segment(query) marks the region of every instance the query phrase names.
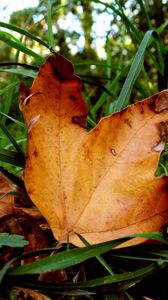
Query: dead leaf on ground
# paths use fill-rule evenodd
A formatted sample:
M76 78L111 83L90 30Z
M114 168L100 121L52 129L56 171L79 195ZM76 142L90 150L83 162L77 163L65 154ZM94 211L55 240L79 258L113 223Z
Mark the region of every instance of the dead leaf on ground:
M12 213L0 218L0 232L7 232L11 234L18 234L23 236L26 238L25 239L30 243L23 248L25 249L19 249L8 247L4 247L3 251L1 251L0 259L0 263L4 263L8 261L13 257L16 256L17 252L21 253L21 251L27 252L45 248L51 246L50 243L49 239L45 232L42 230L38 224L35 219L34 219L19 208L13 207ZM37 259L33 257L34 258L28 258L23 261L22 259L22 264L26 262L31 262Z
M1 174L3 173L0 173L0 197L2 197L0 201L0 218L4 216L12 213L12 209L14 202L14 196L7 193L13 192L14 190L14 186L8 181L6 177Z
M5 194L14 190L14 187L13 186L7 179L4 175L2 175L1 171L0 173L0 195Z
M47 296L39 292L31 290L24 288L16 288L14 289L13 290L13 291L15 295L17 300L31 300L29 299L34 300L50 300L52 299Z
M60 55L56 54L49 57L45 64L41 67L31 89L26 91L26 95L31 95L25 103L24 98L24 89L22 85L22 95L20 105L26 122L29 128L27 157L24 178L27 191L30 197L48 222L58 242L67 242L69 232L71 232L69 241L78 246L83 244L73 232L78 232L91 244L118 238L133 233L159 231L164 223L168 221L168 208L167 193L168 187L167 178L158 179L154 175L160 154L163 149L168 131L168 90L163 91L156 95L145 100L132 105L123 110L108 117L103 118L93 130L88 133L85 128L88 110L81 94L81 80L74 74L72 64ZM141 239L130 241L128 245L134 244L143 241Z

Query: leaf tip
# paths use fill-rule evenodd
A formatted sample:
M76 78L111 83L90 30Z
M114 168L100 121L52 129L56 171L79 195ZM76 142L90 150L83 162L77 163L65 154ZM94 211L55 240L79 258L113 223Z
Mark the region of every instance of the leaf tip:
M54 72L57 78L61 81L70 80L75 80L73 79L80 81L80 78L74 74L74 69L72 63L67 59L60 55L60 54L57 53L50 56L49 57L47 61L49 62L54 70Z
M151 97L151 102L149 104L150 109L154 111L156 112L154 113L160 113L164 111L164 110L168 110L168 88L167 90L163 90L163 91Z

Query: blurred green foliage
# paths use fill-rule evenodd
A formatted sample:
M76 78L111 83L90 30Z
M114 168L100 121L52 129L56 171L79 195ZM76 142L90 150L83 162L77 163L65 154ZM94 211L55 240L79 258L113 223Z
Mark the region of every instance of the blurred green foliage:
M81 78L83 82L83 87L82 91L90 112L88 119L90 128L94 127L100 118L113 112L122 106L145 98L159 91L167 88L168 82L168 71L166 67L168 60L168 15L166 1L154 0L149 1L137 0L111 0L107 1L96 0L92 1L84 0L53 0L47 1L40 1L37 7L23 9L12 13L8 24L0 22L0 103L0 109L3 113L23 122L18 106L19 102L19 88L20 82L24 82L27 86L31 86L34 77L39 67L52 50L60 53L71 60L75 67L75 71ZM124 101L122 89L136 53L145 34L149 30L154 30L147 47L142 55L140 68L135 71L135 75L130 86L130 92L128 92L129 85L127 85L127 99ZM1 114L1 120L20 145L25 152L26 146L26 131L8 118ZM0 147L13 150L13 146L4 132L0 129ZM17 26L13 29L12 25Z

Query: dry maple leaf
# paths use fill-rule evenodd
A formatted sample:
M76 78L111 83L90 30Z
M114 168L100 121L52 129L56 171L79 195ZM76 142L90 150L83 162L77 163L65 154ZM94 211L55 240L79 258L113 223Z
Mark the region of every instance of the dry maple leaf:
M81 94L81 83L79 78L74 75L73 68L70 62L61 56L57 54L50 56L41 68L30 90L26 90L22 85L20 106L23 111L25 120L29 128L28 139L28 148L24 178L28 194L43 215L47 219L56 239L60 242L67 242L68 232L73 231L70 235L70 242L78 246L82 244L80 240L73 232L78 232L91 244L105 241L134 233L158 231L168 219L167 178L158 179L154 175L156 167L167 136L168 122L168 91L164 91L145 100L129 106L125 109L108 117L103 118L93 130L88 133L85 128L85 123L88 110ZM128 245L137 243L142 240L132 240Z

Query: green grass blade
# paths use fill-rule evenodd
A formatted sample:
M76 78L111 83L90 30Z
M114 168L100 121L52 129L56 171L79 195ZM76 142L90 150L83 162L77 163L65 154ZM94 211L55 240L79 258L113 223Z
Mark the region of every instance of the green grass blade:
M12 196L22 197L22 199L26 199L29 200L29 198L27 194L22 192L10 192L6 193L1 195L3 196L0 196L0 200L1 200L8 195L14 195Z
M143 82L144 80L143 86L144 84L143 89L141 93L142 93L142 98L144 99L150 96L151 96L150 86L149 82L150 84L150 79L147 72L146 73L145 68L143 64L142 70ZM137 83L138 81L137 79L135 85L136 86L139 84ZM155 93L159 92L157 91L159 90L155 89ZM140 81L139 82L140 84Z
M26 30L12 24L7 23L3 22L0 22L0 27L6 28L19 33L33 40L34 40L47 48L49 48L49 45L43 41L43 40L32 34Z
M158 37L157 32L154 32L155 35L154 34L154 40L153 40L155 44L157 52L158 64L159 64L160 72L163 76L164 72L164 59L162 53L161 39L160 41L159 39L159 35ZM146 19L147 23L149 29L152 29L152 26L149 15L145 6L142 0L138 0L139 4L140 4L141 10ZM156 38L155 36L156 35Z
M1 122L0 123L0 128L5 134L11 142L16 150L21 156L23 159L24 155L20 147L10 133L5 125Z
M95 81L94 81L83 79L82 82L85 83L95 86L102 88L106 93L107 94L111 96L113 96L113 92L109 90L106 86L102 85L102 84ZM79 76L79 74L76 74L80 77L82 78L87 77L82 75Z
M126 74L125 67L122 71L118 70L117 74L112 81L108 86L108 88L111 92L112 91L111 99L116 99L117 96L115 92L116 87L121 78ZM105 92L103 92L100 96L98 100L95 104L91 109L90 113L94 116L98 110L98 109L102 107L106 101L107 97L107 93ZM109 114L113 112L113 109L109 109ZM111 107L113 107L113 102L110 103Z
M18 257L17 256L17 261L24 259L31 258L44 254L47 254L48 255L54 251L55 251L59 252L57 251L64 248L66 248L61 245L56 245L58 246L48 248L44 248L35 250L28 252L23 253L23 254Z
M168 265L165 263L161 263L159 267L158 265L153 263L146 267L142 268L141 268L135 271L129 272L125 272L122 274L117 274L109 276L105 276L101 278L90 280L86 282L85 282L70 284L70 286L81 288L88 287L94 287L109 284L116 283L120 283L120 282L138 278L143 278L157 271L162 268L164 268ZM69 287L69 285L67 281L66 287Z
M149 253L156 256L162 257L168 259L168 250L164 250L160 249L162 250L157 250L157 252L155 251L150 251Z
M156 30L156 31L159 36L168 26L168 21L167 19L164 23L159 26Z
M11 61L8 61L4 62L0 62L0 67L12 66L16 65L14 66L20 66L25 68L30 69L37 71L39 70L39 67L37 67L33 65L19 62L15 61L9 62ZM9 70L8 68L7 70Z
M136 54L134 58L130 69L126 79L119 96L113 108L113 112L116 112L120 110L128 104L129 99L132 89L133 85L139 74L142 69L143 65L145 51L148 45L149 40L153 32L153 30L149 30L151 31L147 31L144 37Z
M0 69L0 72L5 72L14 74L21 75L27 77L33 78L34 79L36 77L37 73L29 70L26 70L22 68L17 68L19 69L15 68L11 68L9 69Z
M26 124L15 119L9 116L2 112L0 112L0 114L4 116L12 121L16 124L24 128L26 128Z
M25 164L25 162L23 158L21 157L20 153L0 148L0 161L2 161L10 164L16 166L20 166L18 167L24 168Z
M8 38L16 42L16 44L19 40L13 35L8 32L0 30L0 34L3 36Z
M149 41L148 46L149 46L155 41L155 36L157 36L158 34L158 38L162 33L168 26L168 20L167 20L162 24L156 29L155 28L155 33L156 33L154 37L154 33L153 36L152 35Z
M77 69L77 67L90 66L94 66L107 69L107 68L110 69L114 70L118 71L117 70L122 72L123 70L120 68L112 64L108 65L110 64L104 63L97 63L94 61L83 61L85 62L81 62L75 63L74 61L73 65L75 66L75 69Z
M152 26L149 15L145 6L142 0L138 0L139 3L141 8L141 13L142 11L143 16L145 16L148 28L151 29L152 29Z
M8 115L8 113L9 113L12 102L14 90L14 86L13 88L10 88L7 94L7 97L6 98L2 109L4 114ZM11 84L16 81L16 79L15 75L12 75L11 82ZM5 126L6 118L4 115L2 118L2 124L4 124Z
M17 49L17 50L22 52L35 58L40 64L44 63L44 58L39 55L33 51L24 46L18 39L16 42L16 38L14 41L13 39L9 38L9 34L6 33L1 31L0 34L0 40L2 41L11 47Z
M134 238L135 237L143 237L149 239L150 239L166 244L168 244L168 240L165 239L163 233L161 232L152 232L148 233L146 233L132 234L127 236Z
M0 96L5 93L9 91L19 84L20 84L20 81L16 81L14 82L13 82L8 85L4 88L0 90Z
M160 38L157 34L158 33L154 32L156 49L157 53L159 68L160 66L160 72L162 76L164 73L165 63L163 54L164 50L164 48L162 44L162 42Z
M163 262L159 262L158 264L156 263L149 264L147 267L141 268L137 270L129 272L124 272L120 274L109 275L94 279L83 282L67 282L57 283L57 285L43 282L41 285L41 283L37 283L27 282L28 281L21 282L21 280L17 283L20 286L28 287L32 289L37 289L41 291L46 289L47 287L50 292L60 289L81 288L93 288L104 285L110 284L119 283L130 280L142 279L150 275L155 272L160 270L166 268L168 264ZM14 275L15 274L11 274L12 269L11 271L10 269L7 274L8 275ZM11 277L14 278L13 276Z
M135 256L123 255L113 255L113 257L117 257L121 259L135 260L146 261L158 262L159 259L159 262L168 263L168 259L157 258L151 257L136 256L135 258Z
M89 125L90 123L91 127L95 128L94 127L96 126L96 122L89 116L87 116L87 121Z
M37 274L38 274L42 272L48 272L66 268L80 263L90 258L98 256L110 250L123 242L124 242L131 238L125 238L116 240L90 246L83 248L72 249L72 250L62 252L46 258L41 259L41 260L11 269L9 272L10 275Z
M51 12L52 8L51 6L51 2L52 1L48 0L47 12L47 16L48 32L48 36L49 48L53 48L54 46L54 37L52 27L52 21Z
M2 281L6 274L8 270L16 260L16 258L14 258L12 259L5 264L0 270L0 286L2 282Z
M103 267L107 270L109 274L113 275L114 274L110 267L106 262L101 255L95 257L97 258L97 259ZM76 235L81 239L81 240L85 246L90 246L90 245L86 239L79 234Z
M21 189L25 191L25 188L24 181L19 177L10 172L1 166L0 167L0 172L11 181Z

